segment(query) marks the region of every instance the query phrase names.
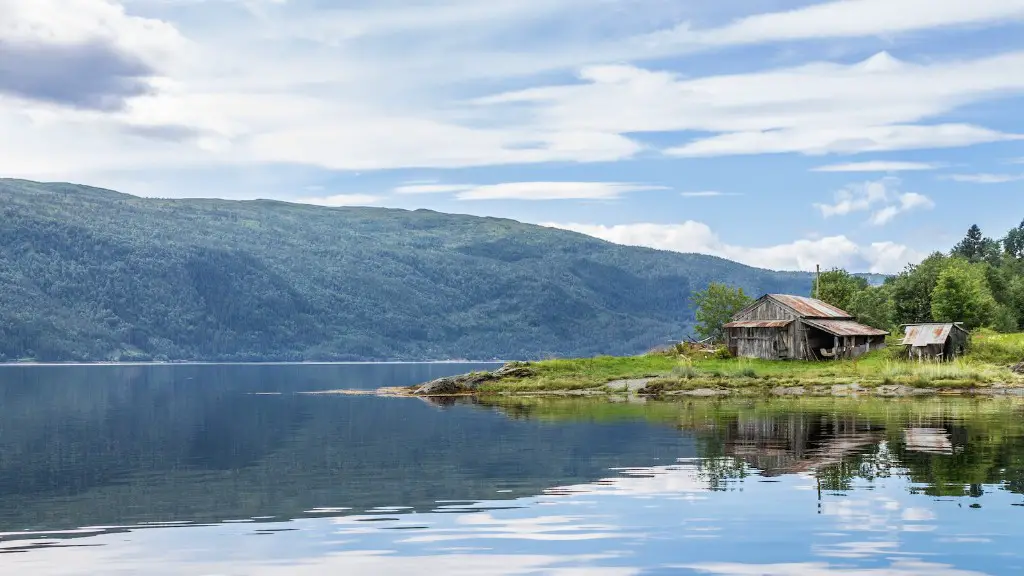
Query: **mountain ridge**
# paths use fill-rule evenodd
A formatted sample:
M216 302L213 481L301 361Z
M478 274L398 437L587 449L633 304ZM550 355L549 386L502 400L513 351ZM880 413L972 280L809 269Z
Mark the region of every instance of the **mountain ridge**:
M617 245L577 233L504 219L384 208L328 208L271 200L163 199L143 198L91 186L0 179L0 291L0 361L30 358L42 361L165 360L430 360L452 358L528 358L635 353L688 333L694 321L688 295L715 280L743 287L750 292L809 292L811 274L762 270L716 257Z

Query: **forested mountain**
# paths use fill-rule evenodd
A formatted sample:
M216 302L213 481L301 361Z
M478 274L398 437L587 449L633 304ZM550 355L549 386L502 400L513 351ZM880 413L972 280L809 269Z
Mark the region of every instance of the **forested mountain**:
M763 271L718 258L615 245L575 233L499 219L373 208L327 208L268 201L176 200L145 199L91 187L0 179L0 361L33 358L42 361L157 360L348 360L539 357L634 353L688 333L694 321L690 293L716 281L738 286L752 294L775 292L809 293L811 275Z

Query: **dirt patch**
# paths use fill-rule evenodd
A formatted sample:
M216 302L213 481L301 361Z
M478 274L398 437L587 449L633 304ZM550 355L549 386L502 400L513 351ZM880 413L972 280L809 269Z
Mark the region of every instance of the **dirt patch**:
M807 388L802 387L775 387L771 393L775 396L804 396L808 394Z
M635 394L647 387L648 384L654 380L654 378L643 378L639 379L625 379L609 382L604 386L608 389L614 392L625 392Z
M715 397L728 396L732 394L731 390L704 388L699 388L699 389L680 391L674 391L666 393L667 396L707 397Z
M937 394L937 391L933 389L919 388L903 385L883 385L875 389L874 394L883 397L909 397L932 396Z

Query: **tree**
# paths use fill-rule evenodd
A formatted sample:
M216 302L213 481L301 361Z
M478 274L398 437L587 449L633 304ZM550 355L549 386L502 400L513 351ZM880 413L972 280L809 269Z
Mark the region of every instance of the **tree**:
M882 329L893 329L892 285L884 285L880 287L870 287L857 293L853 298L848 311L856 317L858 321L864 324Z
M952 255L961 257L969 261L973 261L981 253L983 241L983 235L979 226L975 224L970 227L964 239L955 246L952 250Z
M975 223L968 231L964 239L953 248L951 255L955 257L960 257L972 263L984 261L994 265L998 265L1001 253L1000 242L983 236L981 229Z
M986 282L983 271L961 259L954 259L939 276L937 283L932 295L932 316L935 321L944 322L963 322L966 328L971 329L988 325L991 321L996 308L996 303Z
M932 295L940 275L949 263L950 259L942 253L934 253L918 265L914 266L909 266L901 273L890 281L892 289L892 320L895 325L932 321Z
M1003 248L1005 253L1015 259L1024 259L1024 221L1018 226L1010 230L1002 242Z
M724 340L724 324L728 323L735 314L751 303L752 299L745 294L741 288L732 288L724 284L716 283L711 283L705 290L694 293L692 299L696 309L696 316L697 324L695 328L698 335L703 338L710 338L716 342Z
M859 292L868 288L868 281L861 277L853 276L843 269L835 268L829 271L822 273L817 281L817 298L843 310L848 310L855 296Z

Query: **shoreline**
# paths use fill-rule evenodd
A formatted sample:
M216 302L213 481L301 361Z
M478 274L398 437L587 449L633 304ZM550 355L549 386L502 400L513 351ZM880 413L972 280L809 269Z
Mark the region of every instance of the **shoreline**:
M711 353L685 354L653 354L631 357L611 357L533 362L511 362L492 372L477 372L442 378L414 386L380 389L379 395L418 397L571 397L668 399L672 398L853 397L906 398L936 396L1024 396L1024 375L1004 363L960 360L945 363L906 361L885 352L880 352L855 360L825 362L773 361L726 358Z
M312 395L371 395L381 397L435 399L449 399L534 398L588 398L615 401L635 399L655 401L690 398L718 399L737 398L749 399L764 398L917 398L954 397L1024 398L1024 386L999 384L967 388L917 388L901 385L888 385L869 387L852 383L821 387L804 388L791 386L756 389L746 387L724 388L698 388L657 393L633 392L598 388L578 389L489 392L471 391L447 394L417 394L414 387L388 387L375 390L339 390L308 393Z

